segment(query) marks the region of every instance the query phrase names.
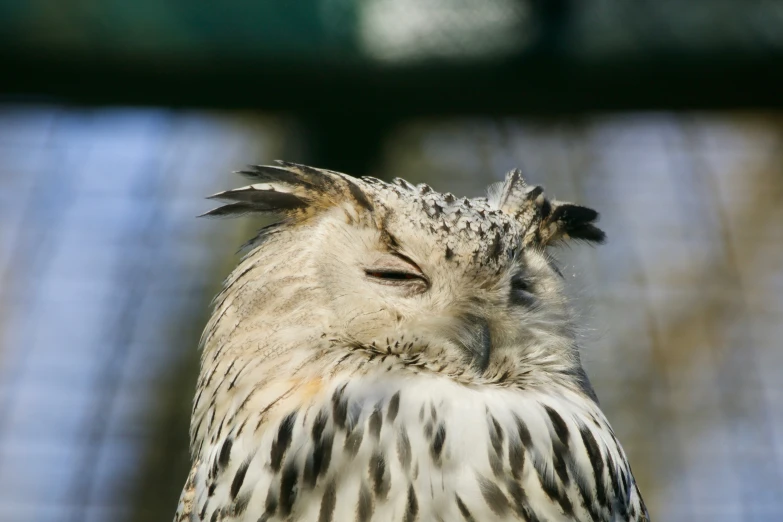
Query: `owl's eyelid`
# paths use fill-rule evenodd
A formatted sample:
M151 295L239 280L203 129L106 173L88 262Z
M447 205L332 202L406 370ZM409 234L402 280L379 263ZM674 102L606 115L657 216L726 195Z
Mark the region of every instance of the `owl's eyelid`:
M415 280L424 281L424 278L420 275L405 271L386 269L378 269L368 268L364 270L367 276L382 279L394 280L402 282Z
M364 271L367 276L380 281L384 281L387 284L408 284L418 282L424 282L429 289L430 281L416 263L406 256L397 252L392 252L368 266L364 266Z
M429 280L423 275L406 271L384 268L365 268L365 275L372 280L378 283L386 285L402 285L406 286L415 285L424 285L423 290L429 289L430 285Z

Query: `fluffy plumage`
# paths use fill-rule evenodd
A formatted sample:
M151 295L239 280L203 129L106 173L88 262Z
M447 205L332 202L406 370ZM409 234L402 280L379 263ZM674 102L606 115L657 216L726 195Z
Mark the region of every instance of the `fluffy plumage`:
M560 276L545 249L567 239L601 242L605 235L594 225L598 213L585 207L548 200L540 187L527 186L517 170L509 173L503 185L490 190L489 198L460 199L400 180L390 184L371 178L354 179L339 173L281 162L279 166L258 166L244 172L255 184L213 196L229 203L207 214L221 216L260 212L280 214L282 221L263 230L227 281L202 338L203 354L191 426L192 467L174 520L309 521L647 521L648 516L622 448L601 411L580 362Z

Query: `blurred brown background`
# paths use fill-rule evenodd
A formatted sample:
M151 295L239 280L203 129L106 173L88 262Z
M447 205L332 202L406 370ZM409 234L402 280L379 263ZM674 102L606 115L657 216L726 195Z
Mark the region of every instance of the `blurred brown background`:
M633 8L618 0L491 1L311 0L292 6L228 2L218 8L191 2L0 1L0 64L6 72L0 84L0 521L150 521L171 519L187 468L187 429L198 361L197 343L213 295L237 259L236 250L259 223L194 219L211 206L202 197L242 182L229 171L278 158L386 178L397 176L474 197L514 166L558 197L598 208L610 242L598 248L578 246L557 252L583 322L583 357L605 410L626 449L655 521L783 521L783 99L783 4L776 2L639 2Z

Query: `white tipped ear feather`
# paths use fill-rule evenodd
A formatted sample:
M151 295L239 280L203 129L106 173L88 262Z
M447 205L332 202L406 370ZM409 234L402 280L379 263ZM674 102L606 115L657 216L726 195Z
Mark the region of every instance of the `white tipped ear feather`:
M586 207L547 199L544 193L543 187L527 185L519 168L508 172L502 187L492 199L500 210L515 217L525 231L524 240L526 244L536 244L542 246L549 246L560 240L573 239L601 243L605 240L605 234L593 224L598 218L598 212Z
M330 208L348 200L365 209L370 211L374 208L368 197L362 190L357 181L341 173L287 162L278 161L279 166L252 166L238 173L260 183L221 192L210 197L228 202L229 204L205 213L204 216L232 216L250 213L274 213L294 217L320 209Z

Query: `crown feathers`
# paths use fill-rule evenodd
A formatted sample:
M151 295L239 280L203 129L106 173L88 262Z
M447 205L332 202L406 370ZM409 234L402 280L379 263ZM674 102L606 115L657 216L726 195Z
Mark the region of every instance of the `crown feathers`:
M255 182L251 185L218 193L209 198L229 203L208 212L203 216L222 217L235 216L253 213L273 213L304 220L318 211L347 203L352 204L355 210L372 212L375 208L372 197L366 192L391 186L373 178L366 177L359 180L338 172L277 160L277 166L251 166L239 173ZM572 239L600 243L605 240L605 233L594 225L599 216L595 210L574 204L547 199L541 186L527 186L520 170L514 169L508 173L500 190L491 189L490 200L494 206L515 220L520 226L523 245L550 246L561 240ZM415 186L399 178L393 181L394 186L420 196L433 191L425 185ZM443 200L445 204L454 203L454 197L445 193Z

